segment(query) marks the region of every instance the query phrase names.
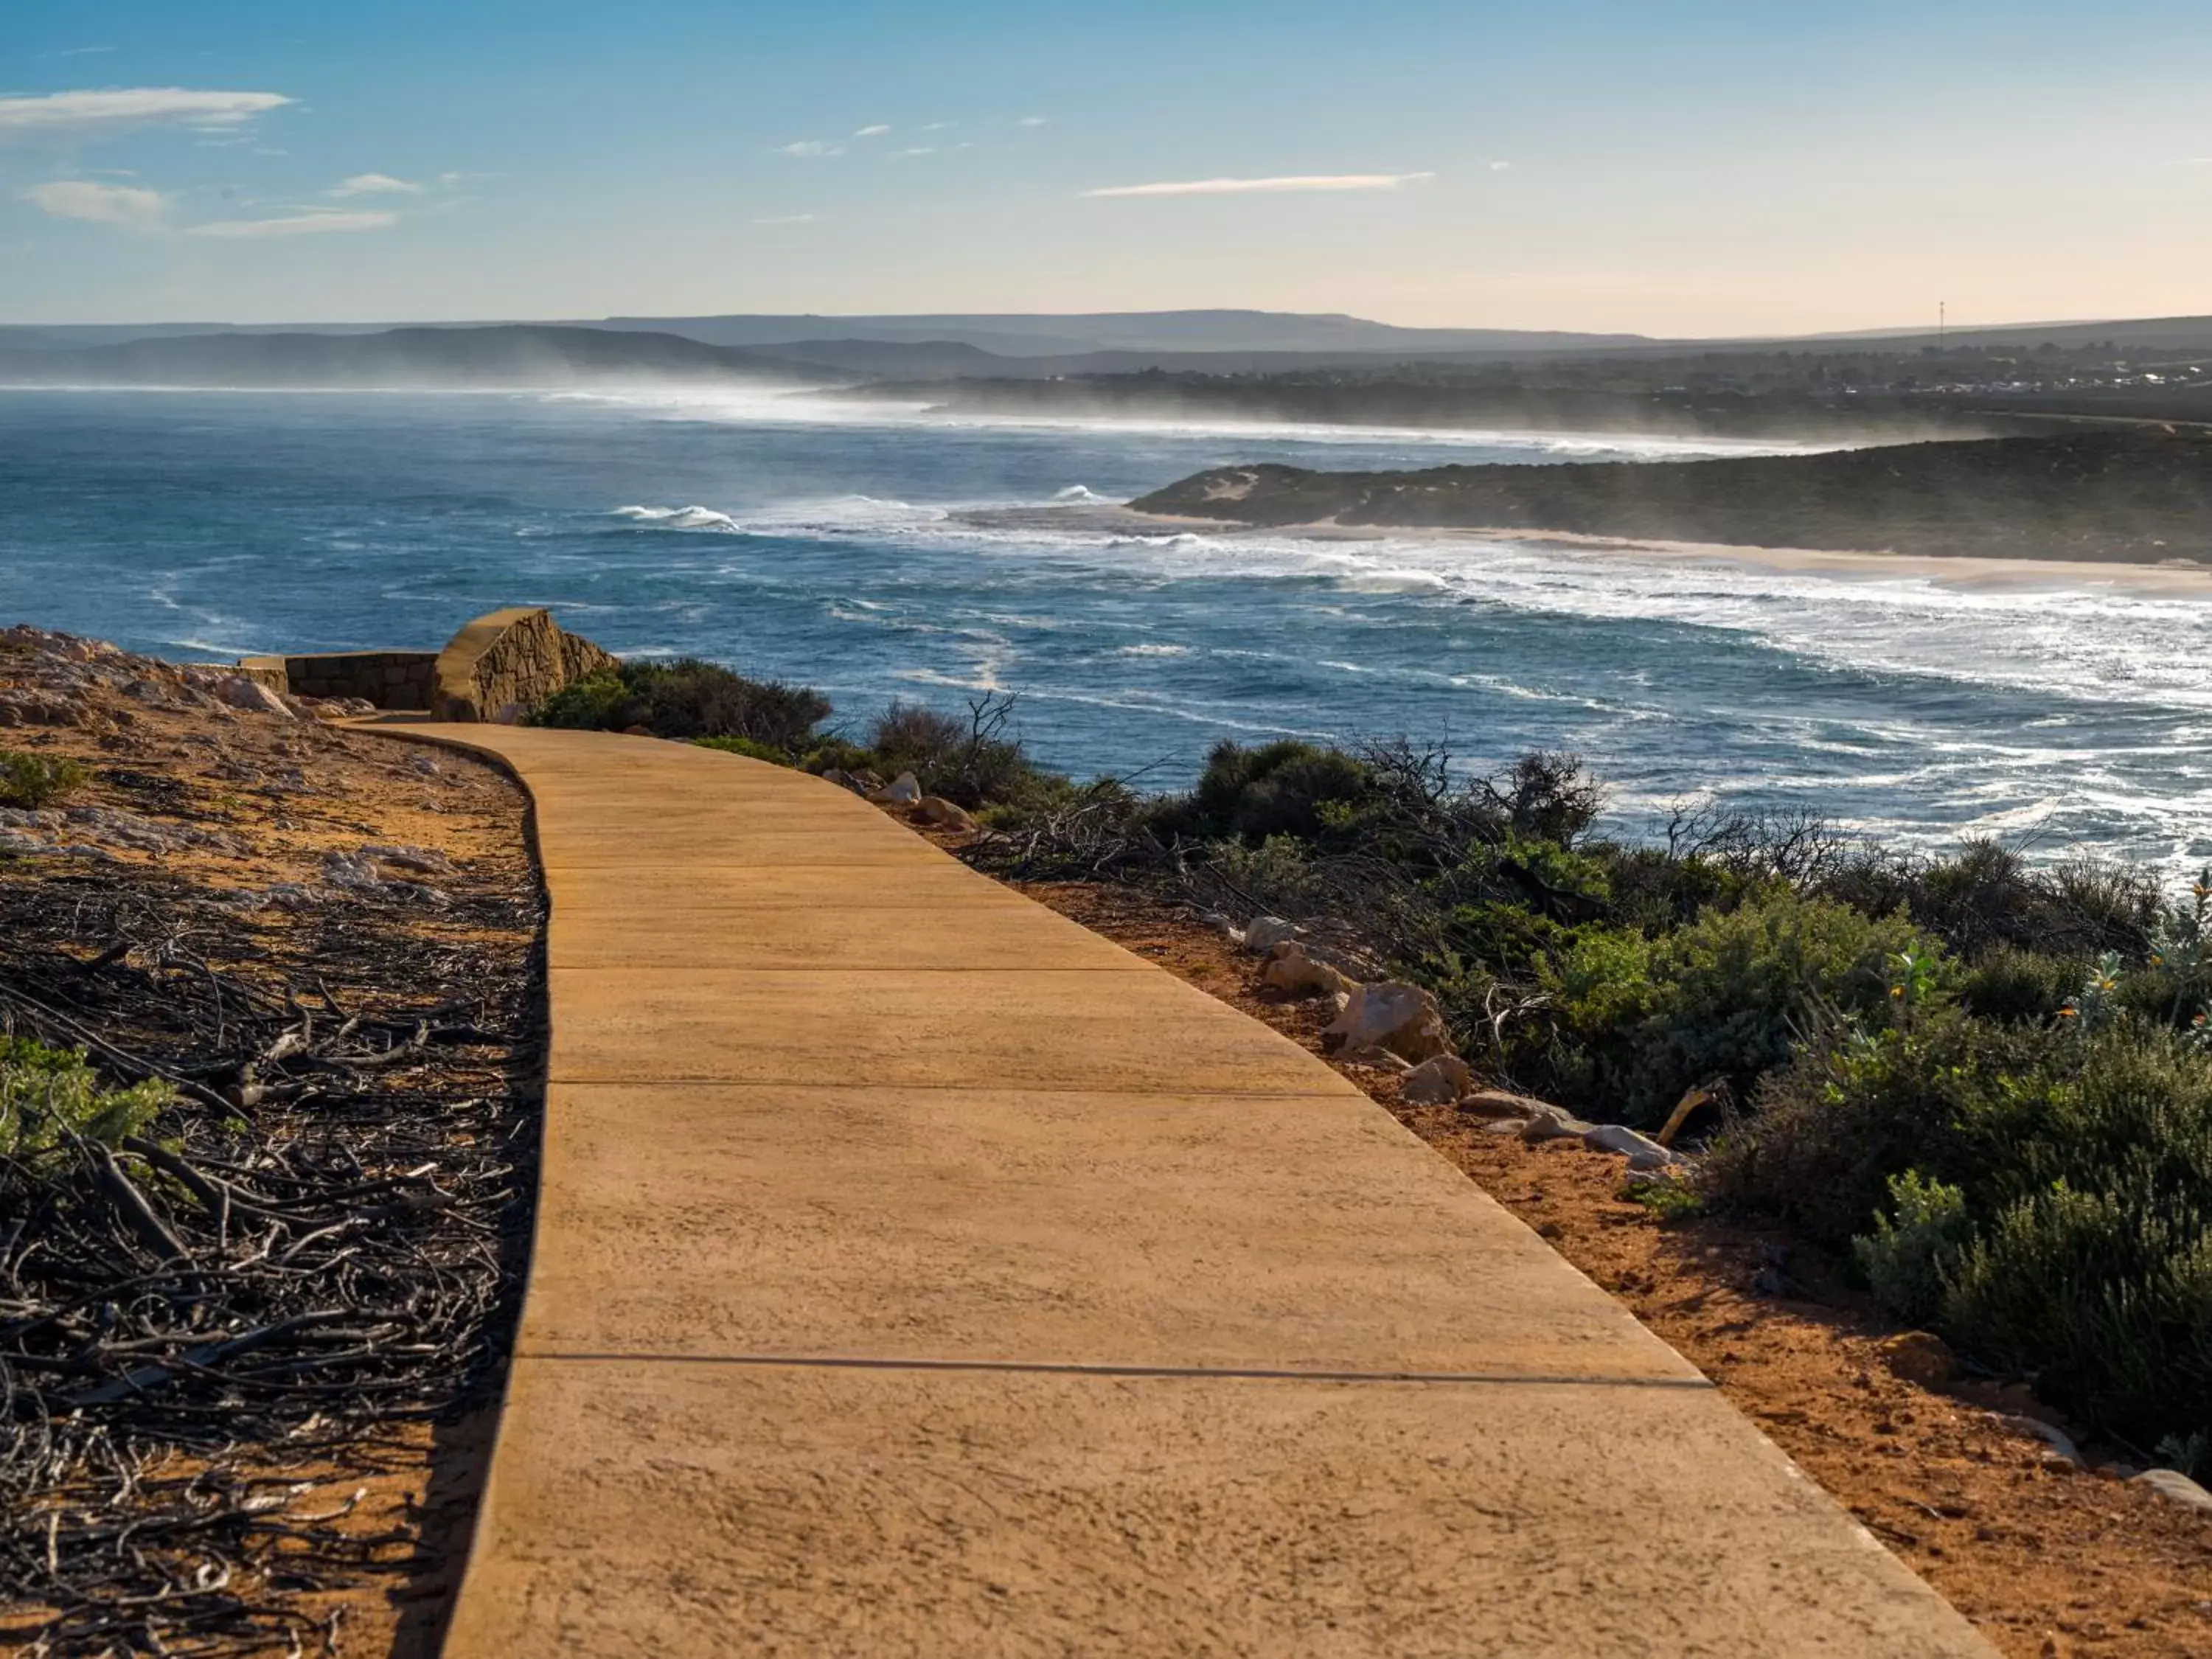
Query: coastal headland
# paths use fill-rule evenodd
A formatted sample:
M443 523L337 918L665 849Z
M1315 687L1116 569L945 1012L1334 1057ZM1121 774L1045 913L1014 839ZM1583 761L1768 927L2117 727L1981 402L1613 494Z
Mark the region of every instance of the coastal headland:
M1129 503L1137 514L1255 527L1531 532L1762 548L2156 565L2212 560L2212 434L2189 429L2148 428L1893 446L1811 454L1552 466L1495 465L1382 472L1322 471L1276 465L1228 465L1194 475Z

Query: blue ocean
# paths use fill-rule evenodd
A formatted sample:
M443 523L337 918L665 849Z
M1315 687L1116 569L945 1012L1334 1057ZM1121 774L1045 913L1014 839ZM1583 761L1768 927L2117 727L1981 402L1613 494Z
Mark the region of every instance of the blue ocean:
M953 707L983 688L1017 694L1020 729L1042 760L1080 775L1136 774L1160 787L1189 780L1214 742L1280 735L1438 738L1477 768L1535 746L1579 750L1609 786L1613 827L1636 834L1678 801L1814 809L1897 844L1935 848L1986 834L2052 855L2081 846L2180 866L2212 854L2212 574L1773 557L1445 538L1334 540L1101 524L1086 503L1123 500L1206 466L1250 460L1346 468L1674 458L1723 447L1601 437L969 420L764 395L0 392L0 621L27 620L175 658L441 643L462 619L500 604L545 604L569 627L623 654L695 654L823 688L854 724L896 697Z

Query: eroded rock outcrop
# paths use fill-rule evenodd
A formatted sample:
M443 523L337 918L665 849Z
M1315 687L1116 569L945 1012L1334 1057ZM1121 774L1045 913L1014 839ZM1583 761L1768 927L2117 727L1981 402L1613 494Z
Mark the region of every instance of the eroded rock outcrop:
M615 669L617 659L589 641L564 632L546 610L520 606L491 612L466 624L437 656L432 709L439 720L511 723L544 698L578 680Z

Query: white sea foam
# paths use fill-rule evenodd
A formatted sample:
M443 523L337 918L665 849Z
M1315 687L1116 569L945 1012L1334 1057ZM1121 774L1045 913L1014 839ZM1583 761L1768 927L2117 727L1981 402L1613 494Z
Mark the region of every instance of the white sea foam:
M624 518L643 526L675 530L708 530L727 532L738 529L737 521L726 514L696 505L677 507L657 507L630 504L613 509L611 516Z

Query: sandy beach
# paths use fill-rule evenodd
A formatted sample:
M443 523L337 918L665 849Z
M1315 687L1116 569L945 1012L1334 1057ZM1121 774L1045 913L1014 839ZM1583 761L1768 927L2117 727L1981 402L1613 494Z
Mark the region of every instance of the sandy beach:
M1251 540L1291 538L1336 542L1431 542L1535 546L1594 555L1619 554L1645 562L1763 568L1836 578L1916 579L1956 588L1995 591L2069 590L2085 587L2166 598L2212 598L2212 567L2182 559L2154 563L1891 553L1631 538L1570 532L1507 528L1349 526L1327 520L1300 525L1255 526L1231 521L1140 512L1123 506L1079 502L1043 507L974 510L957 515L962 521L996 529L1032 528L1135 535L1186 533Z

